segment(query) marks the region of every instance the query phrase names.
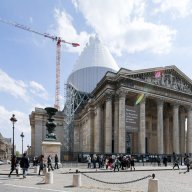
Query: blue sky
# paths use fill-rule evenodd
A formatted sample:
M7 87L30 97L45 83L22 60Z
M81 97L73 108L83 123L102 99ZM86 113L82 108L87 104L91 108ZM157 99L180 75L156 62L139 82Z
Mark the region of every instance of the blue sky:
M4 20L12 21L29 27L39 32L52 34L70 42L78 42L81 46L77 48L62 43L61 64L61 106L64 106L64 84L72 70L76 60L86 44L90 36L97 33L102 41L109 49L119 66L133 70L154 67L161 67L169 65L175 65L189 77L192 79L192 69L191 65L192 57L192 29L191 25L192 17L192 0L184 0L180 1L170 0L107 0L35 0L31 1L27 0L0 0L0 18ZM12 125L9 119L14 112L18 121L15 126L15 137L17 150L21 151L21 139L20 134L24 131L24 149L31 144L29 119L29 115L37 107L53 106L55 97L56 43L49 39L0 22L0 131L4 137L12 138Z

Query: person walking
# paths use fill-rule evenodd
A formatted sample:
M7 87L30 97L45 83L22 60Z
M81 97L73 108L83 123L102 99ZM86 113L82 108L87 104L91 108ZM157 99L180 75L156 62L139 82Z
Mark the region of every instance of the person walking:
M120 162L118 158L119 157L116 157L114 163L114 171L113 169L114 173L117 167L118 172L119 170Z
M16 171L17 176L19 176L18 172L18 168L19 164L17 163L19 163L17 158L14 154L11 159L11 170L8 176L8 177L12 177L11 176L12 173L15 169Z
M23 155L20 162L20 166L23 170L23 178L26 178L27 173L29 166L29 160L27 156L26 157L26 153L23 153Z
M189 156L186 156L185 160L185 164L187 167L187 172L189 172L190 168L190 163Z
M133 156L131 156L130 162L131 172L133 167L134 171L135 171L135 161Z
M54 170L52 166L52 159L50 154L47 159L47 167L50 172L50 167L52 171Z
M43 173L44 163L44 155L40 155L38 159L39 167L39 176L42 170Z
M88 168L91 168L91 157L89 155L87 158L88 166Z
M54 169L59 169L58 163L59 161L57 153L55 156L55 164Z
M174 162L173 167L173 171L176 166L177 166L179 170L179 157L176 156Z

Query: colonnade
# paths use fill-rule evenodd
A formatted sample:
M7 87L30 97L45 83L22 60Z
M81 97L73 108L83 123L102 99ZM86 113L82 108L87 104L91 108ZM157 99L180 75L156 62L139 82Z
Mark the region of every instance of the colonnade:
M126 153L126 144L125 137L126 133L125 126L125 113L126 99L129 99L129 94L123 91L119 91L118 94L113 97L113 94L109 92L105 95L105 99L95 105L94 112L90 119L85 122L82 127L82 131L79 145L79 151L99 153ZM156 134L156 138L149 142L149 145L153 145L154 150L154 143L151 142L156 142L155 153L162 154L170 154L174 152L177 154L192 153L192 106L184 106L180 103L171 103L167 101L157 98L153 99L156 103ZM136 146L135 152L145 154L146 152L146 136L147 138L146 123L147 118L146 115L146 102L148 98L144 98L139 104L140 111L139 120L139 126L136 138L137 143L132 145ZM171 107L171 111L165 111L165 103L170 103ZM187 118L187 124L185 123ZM149 125L152 126L152 123Z
M126 153L126 146L125 137L126 133L125 126L125 114L126 98L130 96L123 91L119 91L118 96L112 97L111 92L106 95L104 103L98 103L95 107L95 114L93 118L93 128L92 133L93 138L89 137L90 141L89 144L94 146L89 148L92 148L94 153ZM156 113L157 121L156 129L157 131L157 144L156 153L160 154L169 153L175 152L176 154L185 153L192 153L192 110L191 106L185 107L178 103L171 103L171 112L168 113L164 108L164 104L170 102L157 98L152 100L156 100L156 101L157 115ZM138 145L137 150L138 153L146 153L146 142L145 140L147 136L146 129L146 102L147 98L144 98L139 104L140 111L139 122L137 145ZM185 126L186 122L187 117L187 127ZM112 137L113 139L113 145L112 142Z

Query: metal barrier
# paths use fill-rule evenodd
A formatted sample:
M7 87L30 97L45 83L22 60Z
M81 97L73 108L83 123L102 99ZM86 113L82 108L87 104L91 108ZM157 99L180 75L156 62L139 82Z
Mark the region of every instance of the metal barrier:
M150 175L137 179L131 181L121 182L113 182L103 181L92 177L87 175L88 174L82 173L81 174L86 177L95 181L107 184L125 184L132 183L143 180L149 178L153 177Z

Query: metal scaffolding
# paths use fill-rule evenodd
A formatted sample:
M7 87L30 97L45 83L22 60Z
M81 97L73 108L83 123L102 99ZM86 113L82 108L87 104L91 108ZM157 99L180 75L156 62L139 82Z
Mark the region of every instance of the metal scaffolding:
M81 92L76 90L72 85L68 83L68 84L65 85L65 95L66 101L64 107L64 147L64 152L73 152L74 140L74 119L75 113L83 107L90 97L90 94L88 93Z

